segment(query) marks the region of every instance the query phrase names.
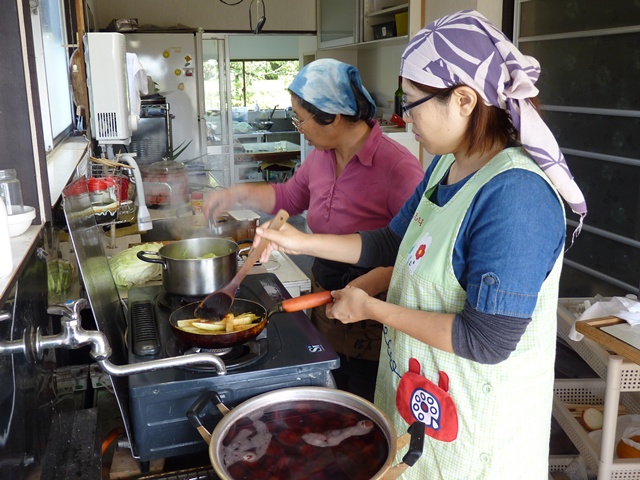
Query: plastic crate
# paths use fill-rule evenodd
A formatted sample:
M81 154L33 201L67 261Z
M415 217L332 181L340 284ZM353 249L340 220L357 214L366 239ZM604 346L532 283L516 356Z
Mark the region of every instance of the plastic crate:
M600 447L591 437L566 406L566 404L574 404L602 406L606 395L606 382L601 379L557 379L554 385L553 416L583 457L588 465L594 472L598 472L601 464L605 464L607 470L612 470L606 478L599 478L599 480L640 480L640 459L600 459ZM633 414L638 413L638 405L635 394L628 391L620 395L620 404L624 405L628 413ZM625 387L621 386L621 391L625 392Z

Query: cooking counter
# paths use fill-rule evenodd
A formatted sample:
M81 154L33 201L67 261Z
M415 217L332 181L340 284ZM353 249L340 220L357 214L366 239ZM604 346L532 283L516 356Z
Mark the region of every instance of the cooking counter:
M300 157L300 145L287 141L280 141L278 142L266 142L243 144L242 150L234 152L235 163L250 162L270 162L274 163L296 159Z

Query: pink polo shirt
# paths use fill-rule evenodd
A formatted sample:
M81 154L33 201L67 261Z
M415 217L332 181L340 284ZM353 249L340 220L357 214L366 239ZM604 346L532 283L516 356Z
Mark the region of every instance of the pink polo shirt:
M347 165L341 175L336 179L336 159L334 150L321 151L313 149L288 182L273 185L276 195L275 211L285 209L292 216L307 210L307 223L313 233L348 234L387 226L425 175L419 162L407 149L383 134L376 121L365 143Z

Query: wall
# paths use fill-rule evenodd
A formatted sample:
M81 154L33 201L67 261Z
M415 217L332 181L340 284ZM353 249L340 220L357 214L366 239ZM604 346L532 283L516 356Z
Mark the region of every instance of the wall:
M393 96L398 86L397 79L399 74L401 57L406 45L403 43L398 45L382 46L375 49L364 49L359 52L358 60L358 64L364 84L378 105L389 110L389 114L393 109Z
M112 19L123 18L138 18L139 25L148 24L168 27L180 24L213 32L249 32L249 6L251 2L247 0L235 6L228 6L217 0L93 0L92 10L98 28L105 28ZM315 0L265 0L266 20L263 32L316 32L316 4ZM254 11L254 25L256 20Z

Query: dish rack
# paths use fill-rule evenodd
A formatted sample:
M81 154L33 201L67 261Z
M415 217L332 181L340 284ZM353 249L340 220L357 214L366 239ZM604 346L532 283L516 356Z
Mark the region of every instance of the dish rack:
M136 194L136 186L131 166L116 161L91 157L89 165L90 178L88 180L94 215L98 224L109 225L112 239L111 243L115 246L115 225L135 222L137 214L137 207L134 202Z
M614 458L616 443L616 431L619 408L622 404L628 414L640 414L640 365L625 360L617 355L610 354L598 343L586 338L578 342L571 340L568 335L574 322L584 310L585 301L593 303L593 298L576 298L574 299L560 299L558 309L558 336L566 341L601 378L591 379L557 379L554 386L553 415L585 460L589 467L598 474L598 480L640 480L640 459L622 459ZM604 416L600 445L592 438L569 410L568 404L604 406L603 412ZM550 471L562 464L567 465L570 459L563 457L556 459L552 457L550 461Z

